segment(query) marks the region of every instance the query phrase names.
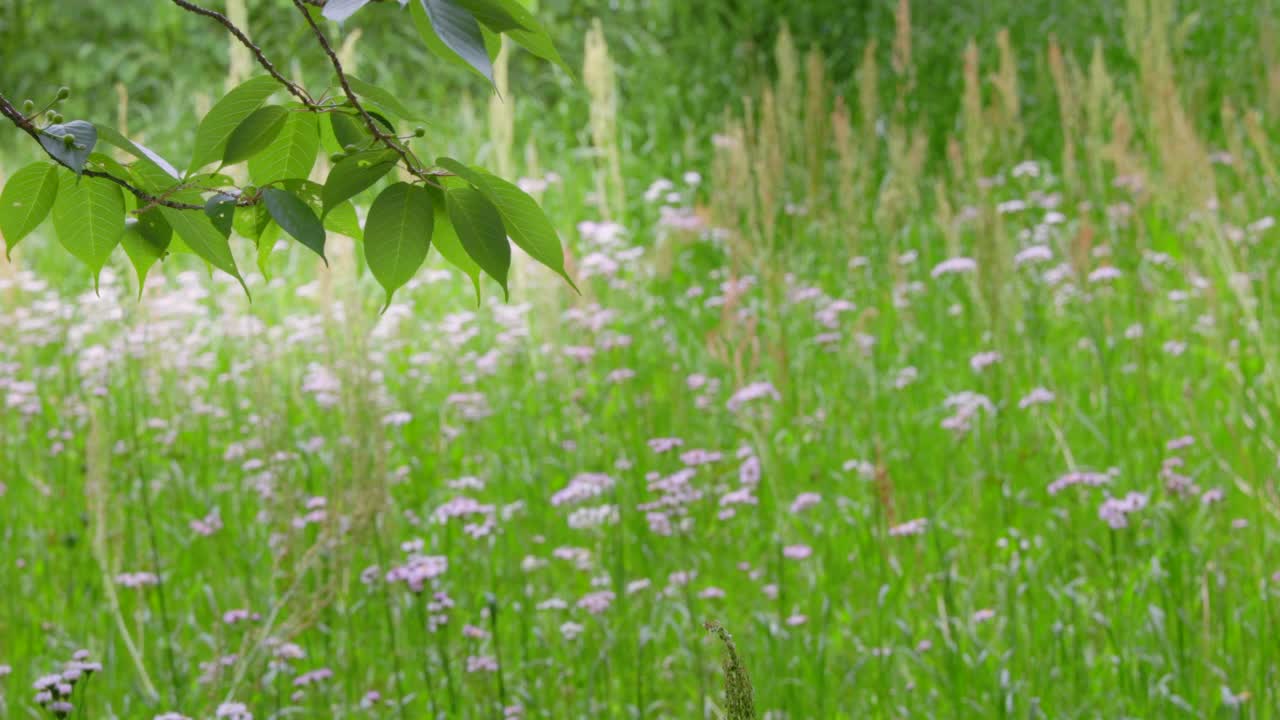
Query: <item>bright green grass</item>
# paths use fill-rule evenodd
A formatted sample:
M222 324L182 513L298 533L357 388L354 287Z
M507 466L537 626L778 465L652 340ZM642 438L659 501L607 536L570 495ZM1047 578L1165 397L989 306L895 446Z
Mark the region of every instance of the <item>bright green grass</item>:
M142 304L122 263L96 299L85 274L43 237L25 240L18 263L33 275L0 264L0 556L4 566L0 616L0 717L37 717L31 684L84 647L105 667L76 692L77 718L150 718L169 709L207 719L221 702L246 702L257 718L496 717L517 704L528 718L718 717L720 645L701 625L716 619L732 632L755 684L757 710L774 718L953 717L1140 718L1273 717L1280 706L1276 465L1275 230L1258 227L1232 242L1226 233L1269 212L1241 201L1195 223L1139 205L1126 220L1103 209L1130 199L1117 188L1052 225L1038 206L1002 216L1010 237L1039 226L1054 259L1010 271L998 315L981 301L977 274L930 275L947 257L941 231L922 211L901 233L870 243L865 265L843 250L845 237L801 218L788 225L795 250L779 261L804 272L791 285L771 287L761 272L734 306L761 320L752 334L708 300L725 296L727 250L718 241L662 234L651 206L636 211L622 245L646 248L611 283L588 279L576 298L537 268L513 288L513 304L472 305L463 279L423 274L380 319L381 292L347 261L324 273L299 249L277 259L272 284L254 276L254 304L187 258L175 258ZM593 216L581 198L595 185L568 155L542 161L566 177L545 199L581 262L594 248L573 226ZM687 479L694 496L668 513L671 534L657 533L642 507L660 498L646 475L671 478L695 448L723 453ZM416 539L449 566L421 596L381 579ZM491 532L478 540L464 530L487 515L433 522L433 512L461 495L493 507ZM615 483L597 497L558 507L550 499L580 473L606 473ZM1051 283L1083 221L1099 231L1085 268ZM1013 178L983 200L990 204L1063 189L1043 177ZM1098 515L1104 500L1141 492L1148 503L1114 531ZM1067 472L1113 469L1108 485L1047 490ZM760 462L754 504L723 505L743 488L744 454ZM573 511L615 505L617 523L570 528ZM1174 457L1200 491L1174 493L1160 471ZM729 409L733 393L753 382L772 382L778 393ZM451 597L447 624L429 633L431 592ZM155 572L162 584L134 590L114 580L128 572ZM966 391L974 411L963 430L943 427ZM712 351L711 333L739 340L737 360ZM294 677L323 667L334 676L295 693ZM854 304L828 327L817 316L837 298ZM205 537L190 526L217 508L222 528ZM675 274L653 270L664 242L675 248ZM603 590L615 597L598 615L578 603ZM296 643L306 657L271 664L282 642ZM894 536L890 528L923 518L923 534ZM1019 402L1038 386L1055 397L1024 409ZM647 441L675 437L684 445L660 454ZM468 658L491 658L501 669L468 671ZM229 625L222 615L239 608L259 617ZM822 496L812 508L791 511L802 492ZM971 358L988 351L1001 359L978 372ZM303 522L315 497L326 498L325 514ZM1110 264L1121 276L1090 281L1088 273ZM1243 191L1223 169L1221 197ZM238 655L212 674L200 666ZM372 689L384 702L359 707ZM975 255L970 229L961 254ZM491 411L468 421L467 407Z
M1017 280L1026 327L1000 349L1004 360L976 374L968 358L993 347L960 279L929 280L930 256L905 271L925 286L898 310L877 270L842 273L845 299L880 313L866 329L874 349L863 353L845 315L840 340L830 351L816 344L815 301L785 307L791 378L781 401L761 400L730 413L733 372L709 357L701 338L719 319L702 301L717 292L713 276L698 300L650 293L653 282L633 272L634 291L593 290L617 316L596 333L557 318L560 292L523 287L518 296L535 303L526 338L499 343L493 308L479 310L470 340L440 318L465 309L458 279L406 293L399 328L366 337L377 292L365 281L337 306L296 298L297 279L277 289L258 288L251 308L219 281L217 300L193 300L176 319L177 297L122 300L120 320L104 315L114 302L5 289L5 383L33 381L40 411L30 418L6 408L0 454L7 470L2 522L10 589L0 607L8 713L25 716L32 680L83 646L107 666L90 684L89 717L130 717L175 706L197 716L230 695L264 715L287 703L291 672L330 667L337 677L303 694L307 717L361 716L352 706L370 688L395 697L397 664L412 718L449 703L450 676L459 716L485 717L499 696L496 676L463 672L466 655L502 655L505 699L537 717L689 716L715 691L715 646L705 642L698 621L714 617L733 629L756 680L759 706L796 717L1028 715L1036 707L1051 717L1205 716L1222 707L1222 688L1252 694L1245 715L1274 706L1276 584L1274 450L1265 438L1276 397L1259 373L1264 359L1235 316L1197 326L1213 286L1174 303L1167 293L1190 290L1186 274L1142 263L1105 289L1055 308L1030 271ZM160 589L117 589L123 617L164 700L148 703L107 606L90 539L98 529L85 499L87 445L96 426L104 457L90 463L106 482L108 574L146 570L165 578ZM669 435L725 455L690 481L702 494L671 538L653 534L637 505L651 499L643 475L680 469L676 453L656 455L645 441ZM425 635L418 600L401 587L362 586L359 571L403 559L398 543L416 538L450 561L439 586L456 601L447 629ZM598 530L572 530L549 498L579 472L607 472L618 485L586 505L615 504L621 522ZM462 521L420 525L440 504L461 493L500 507L497 535L477 542L462 533ZM329 519L375 512L376 524L317 547L335 528L290 526L311 496L329 497ZM718 520L719 497L738 485L740 446L761 459L760 503ZM1176 455L1203 489L1221 488L1226 498L1212 507L1162 490L1160 462ZM998 410L978 412L967 434L943 430L944 399L964 389L986 394ZM887 537L889 519L872 474L845 465L850 461L881 462L896 522L926 517L929 529L919 537ZM293 640L308 653L280 678L269 673L256 633ZM1151 503L1114 532L1097 517L1105 495L1148 492ZM301 389L308 363L327 365L341 382L338 406L326 410ZM1120 471L1108 490L1075 487L1051 497L1045 487L1072 467ZM454 392L482 392L493 416L468 423L446 402ZM595 346L615 332L633 341L583 363L564 357L563 346ZM201 684L199 665L236 651L251 659L215 679ZM483 615L491 592L498 606L496 639L463 639L463 624L492 628ZM587 592L604 589L618 598L598 617L572 607ZM187 525L217 507L225 527L208 538L194 535ZM1038 385L1057 393L1049 405L1019 410L1017 400ZM228 627L218 618L235 607L251 609L265 620ZM586 568L550 556L558 546L589 550ZM721 382L719 392L690 391L685 378L697 372ZM798 515L787 509L800 492L819 492L823 502ZM271 497L258 496L251 461L271 470ZM414 416L403 428L380 428L382 416L403 409ZM482 477L483 490L451 491L447 479ZM778 379L778 367L766 356L750 380ZM126 351L125 335L153 332L147 346ZM813 548L807 560L782 558L791 543ZM893 380L910 365L920 380L899 390ZM1197 442L1175 453L1164 444L1185 434ZM551 597L567 601L569 610L534 610ZM574 641L560 633L566 620L584 625ZM615 385L607 374L625 367L637 375ZM490 349L498 355L491 372L476 369ZM681 571L698 573L687 587L669 580ZM653 585L629 595L626 584L643 578ZM1178 357L1161 349L1170 341L1188 344ZM1128 341L1123 330L1137 323L1146 333ZM548 566L521 569L526 557Z

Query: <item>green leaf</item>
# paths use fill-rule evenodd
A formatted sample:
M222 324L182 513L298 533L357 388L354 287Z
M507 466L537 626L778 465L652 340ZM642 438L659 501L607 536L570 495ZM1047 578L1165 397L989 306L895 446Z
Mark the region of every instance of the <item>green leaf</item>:
M315 113L307 112L289 112L284 125L274 142L263 151L250 159L248 165L250 176L256 184L261 185L288 178L307 178L315 164L320 145L319 120Z
M274 188L265 188L262 193L263 202L274 221L284 230L305 246L320 256L327 266L324 248L326 238L325 229L308 204L290 192Z
M170 197L175 200L180 199L186 202L196 203L200 202L203 193L222 188L232 188L236 187L235 181L227 175L216 173L202 173L190 176L183 183L184 189L175 191Z
M509 300L508 277L511 260L511 251L499 212L480 191L470 188L452 188L445 191L445 201L449 218L467 255L489 275L495 279L504 290L504 294Z
M420 34L431 51L443 59L468 67L493 84L492 64L485 46L479 23L471 13L450 0L419 0L411 3L411 13Z
M354 145L361 149L373 139L366 127L352 115L341 112L333 112L328 114L334 136L343 150L349 146Z
M270 215L262 203L236 208L233 223L233 229L242 237L256 241L271 220Z
M329 0L325 4L322 14L326 18L341 23L370 2L372 0Z
M131 154L142 163L158 171L160 175L166 178L165 188L180 179L181 175L177 169L163 157L146 147L129 139L113 128L106 126L101 126L96 128L100 139ZM154 177L155 173L143 174L143 178Z
M475 19L497 33L502 33L520 29L529 29L527 25L518 18L508 3L504 3L497 0L454 0L456 4L471 12ZM517 3L510 3L520 9L522 15L531 16L529 12Z
M189 249L214 267L230 275L239 281L248 296L249 291L235 263L227 237L224 237L203 212L179 210L162 206L158 208L178 236Z
M398 155L390 150L372 150L348 155L333 166L325 182L322 197L324 212L355 196L375 183L395 167Z
M138 276L138 295L141 299L147 275L151 267L166 254L172 239L172 229L157 208L144 213L136 219L129 220L121 242Z
M321 185L306 179L288 179L278 183L287 191L295 195L309 205L313 211L318 213L321 207L321 196L323 189Z
M496 61L497 57L501 51L503 42L502 35L494 32L486 27L481 27L482 35L484 39L486 49L491 61Z
M389 307L393 293L411 279L425 259L429 249L432 235L434 212L431 196L425 189L405 183L396 183L382 191L371 206L364 230L365 256L371 272L388 294L383 310Z
M185 180L180 190L176 190L166 195L170 200L198 205L207 204L203 194L211 191L225 195L230 194L218 192L219 188L228 187L234 184L230 178L216 173L206 173L190 176ZM172 239L168 250L170 254L193 253L209 262L208 257L187 244L183 235L180 234ZM222 244L226 244L229 236L220 230L205 213L197 211L181 211L200 214L210 221L210 226L222 237ZM216 246L212 246L210 252L216 253ZM172 227L177 228L179 224L171 222Z
M436 188L428 188L433 198L435 217L432 244L447 261L459 269L471 280L475 290L477 306L481 300L480 276L481 268L464 249L457 232L449 218L444 199L444 193Z
M56 165L46 162L37 162L23 168L10 177L0 194L0 234L4 237L6 245L6 257L10 257L13 247L43 222L52 207L58 194L59 178Z
M193 171L222 158L230 136L241 124L279 88L274 79L265 75L252 78L231 91L217 102L201 122L197 129L192 161L190 169Z
M63 175L57 197L52 209L53 223L60 242L69 252L92 270L96 291L101 269L120 240L125 224L125 202L120 186L104 179Z
M40 131L39 141L49 154L79 175L83 172L84 166L97 141L97 130L90 122L77 120L62 124L51 125ZM71 138L69 146L65 138Z
M565 71L571 78L575 77L574 72L559 53L550 35L546 30L540 28L535 31L529 31L517 30L506 33L509 37L534 55L555 64Z
M257 241L257 264L264 277L271 279L270 264L270 257L279 239L281 231L281 227L269 218L267 224L263 229Z
M506 33L510 38L536 56L560 66L572 78L575 74L560 55L550 35L545 28L523 4L522 0L489 0L503 7L522 27Z
M426 120L425 114L412 111L407 107L392 93L382 88L365 81L355 76L348 75L347 80L356 94L381 106L395 115L407 120Z
M238 163L248 159L267 149L284 128L289 112L284 107L276 105L267 105L256 110L241 122L228 138L223 154L222 162L224 166Z
M321 149L326 155L345 151L336 138L333 128L332 116L338 113L326 113L319 118L320 142Z
M394 135L397 131L393 123L381 113L376 110L366 108L369 115L380 124L383 126L384 132L389 133Z
M513 242L533 258L559 274L577 291L576 286L565 270L563 250L556 230L537 203L515 185L484 171L468 167L451 158L441 157L436 161L439 166L451 172L475 186L497 209L502 218L507 233Z
M90 154L85 165L85 170L94 170L107 173L124 180L133 181L133 173L123 165L109 156L95 152Z
M209 198L204 207L205 213L224 237L229 237L231 232L235 210L236 197L223 193L219 193Z
M359 241L363 241L363 232L360 226L358 216L351 202L343 202L330 210L322 219L326 231L341 234Z

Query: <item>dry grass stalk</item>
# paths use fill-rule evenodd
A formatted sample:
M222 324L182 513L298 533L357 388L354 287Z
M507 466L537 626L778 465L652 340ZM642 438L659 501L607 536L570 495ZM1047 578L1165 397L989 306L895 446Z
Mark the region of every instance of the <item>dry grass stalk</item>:
M1048 55L1048 62L1057 100L1059 112L1059 121L1063 135L1062 174L1065 186L1068 190L1078 187L1079 175L1076 156L1078 139L1081 131L1081 114L1080 101L1077 90L1078 86L1069 69L1055 35L1051 34L1049 38Z
M1084 147L1086 162L1095 190L1099 190L1105 182L1104 163L1110 127L1122 101L1107 70L1100 41L1095 41L1087 75L1084 109L1085 142Z
M1275 117L1280 114L1280 45L1277 41L1277 29L1276 20L1271 13L1263 13L1263 17L1259 25L1259 46L1266 75L1264 106L1269 117Z
M943 180L939 180L934 183L935 221L943 233L948 255L948 257L956 257L961 255L959 230L957 220L949 198L947 186Z
M858 200L862 195L859 191L858 177L860 173L858 148L854 143L852 122L848 109L842 96L837 96L829 122L832 129L832 143L835 149L837 178L835 186L838 196L835 204L839 218L840 225L844 230L850 251L856 254L858 245L858 234L855 228L855 222Z
M117 129L122 135L128 136L128 114L129 96L127 86L122 82L117 82L114 87L117 99Z
M998 64L996 73L992 76L992 83L996 91L994 114L998 127L1002 130L1001 143L1006 158L1015 158L1020 154L1024 132L1021 121L1021 113L1017 73L1017 64L1012 49L1008 28L1002 28L997 32L996 41L998 52Z
M1276 188L1280 180L1277 175L1277 168L1270 149L1270 141L1263 127L1260 113L1255 109L1247 112L1244 119L1245 132L1266 176L1270 188Z
M782 142L781 155L785 158L793 157L802 158L804 152L801 134L802 120L798 117L801 105L801 75L799 54L788 26L784 23L778 34L775 46L776 80L773 93L775 102L772 110L776 119L777 138ZM762 113L767 110L762 107Z
M1244 131L1239 114L1231 99L1227 98L1223 100L1219 113L1220 121L1223 129L1231 164L1236 173L1243 173L1247 168L1244 141Z
M878 144L876 127L880 119L877 49L877 42L872 39L864 49L863 56L855 75L857 87L863 147L868 149L873 148Z
M248 48L242 44L234 37L228 35L229 60L228 73L226 79L226 90L229 91L243 82L251 75L254 65L252 56ZM226 7L226 16L232 23L246 32L249 32L249 17L247 5L245 0L227 0Z
M501 39L501 48L493 63L493 73L495 92L489 97L489 135L492 148L494 165L500 176L509 179L513 178L515 171L513 158L515 99L511 93L509 77L510 42L504 35Z
M886 525L890 527L897 524L897 519L894 484L888 470L881 441L877 438L875 442L875 455L874 482L877 501L885 519Z
M1172 0L1129 0L1125 27L1128 49L1137 62L1139 89L1137 99L1146 133L1161 167L1159 181L1174 203L1189 203L1199 207L1215 195L1207 153L1183 104L1177 81L1174 53L1189 26L1184 23L1176 28Z
M359 72L359 61L360 55L357 51L357 46L362 36L362 28L352 28L346 35L338 51L340 61L348 73L355 74ZM301 74L296 69L292 71L295 77Z
M988 127L984 116L980 76L979 53L976 43L970 38L963 55L962 136L966 172L968 183L974 185L983 172L984 158L987 150L989 137Z
M895 33L892 54L892 68L898 79L899 90L898 99L899 110L905 106L905 99L915 87L915 70L912 59L911 14L909 0L899 0L895 13Z
M909 130L903 126L895 123L889 127L887 143L888 151L886 178L876 202L875 219L878 228L887 235L896 237L904 226L906 217L910 210L918 206L920 182L924 170L927 148L927 136L922 129Z
M1146 187L1146 166L1134 150L1134 127L1127 105L1121 100L1112 118L1109 141L1102 148L1101 156L1110 163L1117 179L1124 182L1136 193L1141 193Z
M725 648L722 665L725 676L725 720L753 720L756 716L754 704L754 692L747 669L741 659L731 635L719 622L707 621L703 624L707 631L713 634L724 644Z
M731 117L726 122L725 129L719 134L712 166L712 181L710 185L712 218L717 227L736 228L741 226L755 227L753 183L751 177L751 161L748 150L749 136L741 123Z
M759 237L767 253L773 251L777 222L777 217L783 202L781 197L787 164L778 98L770 88L766 88L762 94L757 136L753 149L753 174L756 186Z
M1014 276L1012 260L1015 251L1002 215L989 202L983 206L980 216L980 224L975 235L974 253L978 268L975 280L978 293L977 298L985 311L990 331L998 339L1004 330L1008 329L1004 321L1006 317L1015 317L1019 294L1010 290Z
M826 167L825 161L830 143L827 134L828 129L827 120L828 90L824 67L824 59L820 51L813 49L806 55L805 89L806 95L804 125L804 145L806 152L806 164L808 171L808 198L811 203L825 200L830 195L825 190L824 178Z
M602 213L607 220L621 217L625 209L625 195L617 133L617 112L618 102L614 64L610 56L601 20L596 18L586 36L583 77L590 99L590 123L592 143L598 157L597 185Z

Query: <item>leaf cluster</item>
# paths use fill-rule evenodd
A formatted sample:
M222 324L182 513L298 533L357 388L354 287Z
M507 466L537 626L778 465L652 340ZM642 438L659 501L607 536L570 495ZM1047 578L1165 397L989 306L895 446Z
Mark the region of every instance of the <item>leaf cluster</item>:
M472 279L479 301L481 273L491 276L507 293L512 243L568 281L560 238L538 204L511 182L448 157L422 162L414 146L427 134L421 127L402 135L397 126L428 119L390 90L346 73L321 28L324 19L344 23L373 0L330 0L319 7L296 0L295 4L333 65L337 84L316 97L281 75L260 50L227 17L184 0L173 0L180 7L216 20L253 51L268 74L249 79L217 101L196 126L194 143L185 170L111 127L82 120L65 121L53 108L68 96L65 87L48 107L37 112L30 100L21 112L0 95L0 112L38 141L50 158L19 169L0 192L0 229L8 253L50 216L59 242L97 276L120 245L138 274L140 293L150 268L173 253L192 253L246 287L231 246L233 232L255 244L259 268L268 275L271 255L283 233L325 260L329 233L346 235L361 243L370 272L386 291L386 301L419 270L432 247ZM565 67L547 32L518 0L407 0L408 10L426 45L445 61L463 64L492 84L492 61L503 34L541 58ZM226 170L242 165L252 184L236 185ZM312 181L322 152L332 161L324 179ZM363 223L353 204L366 194L373 198Z

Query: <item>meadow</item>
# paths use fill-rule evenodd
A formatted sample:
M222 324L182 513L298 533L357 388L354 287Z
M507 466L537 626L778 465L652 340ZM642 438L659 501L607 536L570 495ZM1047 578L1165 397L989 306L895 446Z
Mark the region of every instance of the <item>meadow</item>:
M500 86L501 102L478 88L440 120L441 145L485 160L538 198L561 230L580 295L527 258L517 258L509 301L492 282L477 289L437 256L386 307L354 239L332 234L328 269L301 247L278 251L260 270L250 244L239 248L251 297L191 256L170 256L140 285L121 252L94 282L49 236L27 238L0 271L0 718L258 718L1280 718L1280 324L1274 199L1279 188L1280 28L1270 3L1224 3L1198 15L1171 0L1088 3L1036 26L1034 2L1008 19L880 2L853 47L824 35L821 11L801 9L754 40L740 64L699 58L707 85L692 87L676 54L644 77L663 39L598 23L558 23L582 74ZM183 104L131 99L126 89L95 97L99 113L132 120L164 146L181 135ZM8 125L0 129L0 178L37 156ZM216 74L246 71L218 38ZM42 701L69 684L65 714ZM618 24L646 11L622 2ZM744 710L742 665L755 706ZM543 3L571 18L580 6ZM737 647L728 663L721 625ZM516 54L512 74L533 77Z

